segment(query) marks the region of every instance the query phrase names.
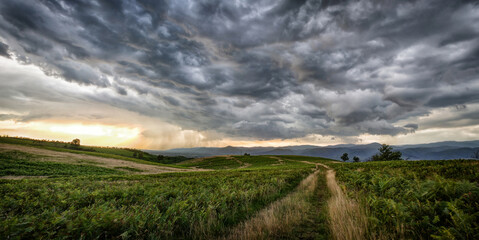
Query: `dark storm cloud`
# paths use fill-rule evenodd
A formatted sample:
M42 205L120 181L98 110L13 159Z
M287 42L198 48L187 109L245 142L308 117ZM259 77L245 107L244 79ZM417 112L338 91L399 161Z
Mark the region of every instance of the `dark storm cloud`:
M419 124L417 124L410 123L403 126L406 128L408 128L413 130L417 130L419 126L417 125Z
M244 96L255 99L278 99L288 94L289 92L294 90L297 85L291 70L281 67L272 57L251 53L238 53L238 56L234 56L235 62L239 65L238 69L233 77L232 81L228 82L222 87L218 89L220 91L231 96Z
M364 133L396 135L409 133L419 129L417 124L397 124L401 120L423 116L437 109L479 103L479 27L479 6L476 2L436 0L398 1L247 1L192 1L186 0L164 1L129 0L117 1L29 1L8 0L0 2L0 55L8 57L11 52L17 61L38 65L47 74L86 86L113 90L113 92L84 96L91 100L162 119L189 129L218 131L227 135L265 139L302 137L311 134L335 135L343 137L356 136ZM479 122L472 120L468 124L473 125Z
M0 42L0 56L4 56L5 57L10 58L10 56L8 52L8 45L4 44L5 43Z

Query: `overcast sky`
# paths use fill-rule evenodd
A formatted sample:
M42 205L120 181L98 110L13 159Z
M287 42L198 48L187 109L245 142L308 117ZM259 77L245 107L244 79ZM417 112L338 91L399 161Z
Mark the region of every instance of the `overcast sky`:
M479 5L473 1L428 0L410 1L291 1L269 0L231 1L141 0L109 1L1 0L0 5L0 134L67 139L77 135L92 144L124 145L157 149L200 146L362 143L380 141L395 144L479 139Z

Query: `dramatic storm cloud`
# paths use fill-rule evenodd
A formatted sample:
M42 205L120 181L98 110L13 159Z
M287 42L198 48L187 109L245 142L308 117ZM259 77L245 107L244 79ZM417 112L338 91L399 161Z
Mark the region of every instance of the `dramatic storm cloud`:
M150 119L151 123L143 126L142 134L149 138L161 138L165 131L155 131L155 121L189 131L208 133L206 137L255 140L288 139L302 139L317 135L342 139L346 142L361 140L360 136L402 136L429 129L478 127L479 121L479 5L473 1L422 0L414 1L280 1L274 0L252 1L192 1L184 0L162 1L133 0L115 1L58 1L52 0L34 1L4 0L0 3L0 59L39 67L46 76L43 83L23 80L32 76L20 73L1 73L0 120L26 122L34 120L75 119L111 119L111 111L97 109L114 109ZM65 81L67 85L45 83L53 78ZM78 106L78 111L72 111L71 106Z

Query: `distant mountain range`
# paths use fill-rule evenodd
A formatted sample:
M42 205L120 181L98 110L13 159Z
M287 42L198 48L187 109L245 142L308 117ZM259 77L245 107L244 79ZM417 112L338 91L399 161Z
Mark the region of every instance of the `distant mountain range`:
M190 148L179 148L161 151L159 150L144 150L153 154L159 154L169 156L204 157L219 155L240 155L247 153L254 155L298 155L320 157L335 159L339 160L342 153L348 153L351 160L353 156L358 156L363 162L376 153L381 144L376 143L362 145L346 144L320 147L320 146L307 145L280 147L234 147L230 146L219 148L210 147ZM398 150L402 152L404 159L415 160L430 160L457 159L461 158L465 159L472 158L474 152L479 150L479 140L475 141L459 142L452 141L440 142L426 144L404 145L393 146L394 150Z

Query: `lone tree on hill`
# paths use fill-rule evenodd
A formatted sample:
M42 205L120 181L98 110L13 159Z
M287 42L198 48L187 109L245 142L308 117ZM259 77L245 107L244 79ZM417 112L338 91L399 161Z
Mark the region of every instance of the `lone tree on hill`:
M354 162L360 162L360 158L356 156L354 156L353 159Z
M348 153L343 153L343 156L342 154L341 158L343 161L348 161L349 159Z
M80 139L76 138L77 139L73 139L71 143L72 145L76 146L80 146Z
M371 157L371 160L374 161L386 161L399 160L403 160L402 157L402 153L398 151L393 151L393 148L390 146L386 144L382 144L382 146L378 149L379 151L380 152L376 154Z

